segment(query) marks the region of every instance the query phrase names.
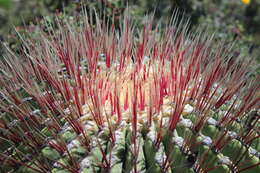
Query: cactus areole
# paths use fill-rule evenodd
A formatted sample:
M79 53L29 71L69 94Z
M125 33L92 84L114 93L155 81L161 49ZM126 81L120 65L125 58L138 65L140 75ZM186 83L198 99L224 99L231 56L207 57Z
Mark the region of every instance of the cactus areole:
M163 28L153 23L152 17L147 17L142 24L142 29L134 27L132 18L127 14L123 16L119 27L111 20L100 20L98 15L85 13L79 17L57 20L46 28L39 30L36 37L22 37L23 51L17 55L9 49L0 64L0 172L21 173L123 173L215 173L260 173L259 107L260 103L260 77L251 75L251 59L235 53L233 46L210 35L205 33L206 29L201 28L192 32L188 30L189 21L175 12L169 24Z

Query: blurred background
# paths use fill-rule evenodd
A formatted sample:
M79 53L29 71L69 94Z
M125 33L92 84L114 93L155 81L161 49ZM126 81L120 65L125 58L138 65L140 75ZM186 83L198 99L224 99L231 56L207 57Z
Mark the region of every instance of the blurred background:
M230 42L237 41L237 48L239 53L250 54L257 51L260 47L260 0L127 0L45 0L0 0L0 40L5 43L9 44L14 49L19 49L19 40L16 39L15 29L20 32L27 29L34 31L40 21L41 22L43 17L51 20L53 16L61 11L65 12L66 17L74 16L74 14L82 10L80 5L82 3L88 7L94 7L98 9L98 11L103 11L106 16L110 17L114 14L116 16L120 16L126 9L127 6L131 14L136 20L141 22L142 19L145 14L155 12L155 20L167 21L166 18L170 18L171 15L176 8L180 9L186 12L186 15L191 16L191 30L200 27L206 26L209 33L216 33L217 38L221 38ZM259 64L260 59L258 50L257 59ZM3 49L0 48L0 57Z

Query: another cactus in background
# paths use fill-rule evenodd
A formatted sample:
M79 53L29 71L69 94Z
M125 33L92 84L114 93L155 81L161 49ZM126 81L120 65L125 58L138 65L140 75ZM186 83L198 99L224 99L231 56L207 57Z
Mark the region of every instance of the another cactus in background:
M252 78L250 71L250 59L235 54L231 45L216 41L214 37L203 34L204 29L192 34L187 32L188 22L176 13L168 27L163 30L158 26L153 26L152 19L145 20L142 32L134 28L129 16L125 15L120 29L116 29L112 21L98 19L97 15L83 15L77 20L55 23L57 30L50 28L47 33L42 31L39 37L24 41L24 51L18 56L10 52L0 64L1 103L0 132L0 172L55 172L71 172L130 173L145 172L150 173L177 172L206 172L219 173L238 172L255 173L260 171L259 150L259 123L260 87L259 76Z

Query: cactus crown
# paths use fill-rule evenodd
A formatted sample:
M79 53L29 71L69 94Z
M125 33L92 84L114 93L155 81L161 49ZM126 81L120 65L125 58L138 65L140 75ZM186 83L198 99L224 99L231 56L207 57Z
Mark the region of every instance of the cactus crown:
M54 172L86 172L119 172L130 173L145 172L150 173L179 172L259 172L259 121L260 89L259 76L251 77L250 67L251 60L235 53L231 45L216 40L214 36L205 34L205 30L200 29L193 33L188 31L189 22L176 12L167 26L163 29L154 25L151 18L145 21L142 30L135 29L129 15L125 15L119 28L110 20L100 20L98 16L85 13L81 17L64 21L58 20L46 30L42 29L36 38L23 39L23 51L18 55L8 51L7 55L0 63L1 70L0 75L1 110L0 123L0 170L4 172Z

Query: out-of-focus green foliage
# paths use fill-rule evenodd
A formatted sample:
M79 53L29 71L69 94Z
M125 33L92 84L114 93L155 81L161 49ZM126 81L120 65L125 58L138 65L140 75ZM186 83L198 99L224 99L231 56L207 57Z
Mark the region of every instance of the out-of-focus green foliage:
M178 8L181 11L185 11L187 15L191 16L191 25L206 25L210 27L209 29L221 31L228 34L235 33L239 35L244 34L253 34L253 36L259 37L260 17L259 7L260 3L256 0L252 0L249 5L245 5L239 0L176 0L131 0L127 1L123 0L29 0L0 0L0 34L5 35L11 31L13 26L23 26L23 24L28 24L33 23L42 16L49 16L58 11L65 10L68 15L76 11L79 5L83 4L89 7L95 7L99 13L103 13L109 16L116 16L124 12L127 7L129 8L129 12L137 18L141 19L145 14L155 12L155 20L164 19L160 21L166 21L166 18L170 18L174 10ZM260 39L248 38L247 39L256 41Z
M0 8L3 8L8 9L9 8L11 4L11 0L0 0Z
M38 28L37 24L41 22L43 18L50 16L54 16L54 14L62 11L66 12L66 15L70 16L74 13L76 13L78 8L80 4L77 3L73 0L0 0L0 40L5 42L7 44L13 49L19 50L21 40L17 39L16 31L22 34L25 33L22 31L28 30L32 35L37 28ZM3 50L0 44L0 57Z

